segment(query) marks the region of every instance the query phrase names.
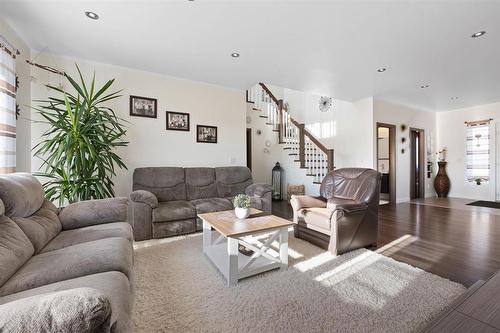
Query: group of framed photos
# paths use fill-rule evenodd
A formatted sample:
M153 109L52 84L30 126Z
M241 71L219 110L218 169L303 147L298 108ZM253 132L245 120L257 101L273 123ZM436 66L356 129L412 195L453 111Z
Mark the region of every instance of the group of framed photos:
M153 118L157 118L157 99L137 96L130 96L130 116ZM186 131L190 131L190 117L189 113L185 113L169 111L166 111L166 130ZM202 143L217 143L217 126L200 125L196 125L196 141Z

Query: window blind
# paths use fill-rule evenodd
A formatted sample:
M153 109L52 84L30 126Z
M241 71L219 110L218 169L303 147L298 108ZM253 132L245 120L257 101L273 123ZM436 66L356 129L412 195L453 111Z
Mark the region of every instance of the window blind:
M488 182L490 178L490 127L489 123L483 124L471 123L467 125L466 151L467 157L467 180L471 182L479 178L480 178L482 182Z
M15 55L4 48L0 48L0 173L8 173L15 172L16 164L16 85L15 62Z

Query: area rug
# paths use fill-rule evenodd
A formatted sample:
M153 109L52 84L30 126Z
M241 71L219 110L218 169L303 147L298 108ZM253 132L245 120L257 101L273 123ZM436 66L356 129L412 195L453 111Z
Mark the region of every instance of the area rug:
M136 297L134 315L134 332L417 332L466 290L464 286L368 250L358 250L336 257L304 241L294 238L292 232L289 239L289 268L285 270L276 270L242 280L235 286L227 288L225 279L202 253L202 239L200 234L171 239L146 241L135 243L135 273Z
M476 201L469 203L466 205L474 206L491 208L500 209L500 202L488 201Z

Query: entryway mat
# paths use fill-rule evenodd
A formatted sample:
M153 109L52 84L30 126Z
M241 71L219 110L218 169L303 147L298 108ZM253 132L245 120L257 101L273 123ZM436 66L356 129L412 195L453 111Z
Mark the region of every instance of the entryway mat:
M467 205L491 208L500 209L500 202L488 201L476 201L474 202L468 203Z

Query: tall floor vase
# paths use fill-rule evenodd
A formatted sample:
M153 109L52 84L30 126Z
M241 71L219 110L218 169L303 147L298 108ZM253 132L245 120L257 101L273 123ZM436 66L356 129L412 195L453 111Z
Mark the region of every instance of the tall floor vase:
M450 180L446 172L446 168L447 162L441 161L442 162L438 162L439 169L434 181L434 185L436 193L437 193L438 197L442 197L445 198L447 197L450 190Z

